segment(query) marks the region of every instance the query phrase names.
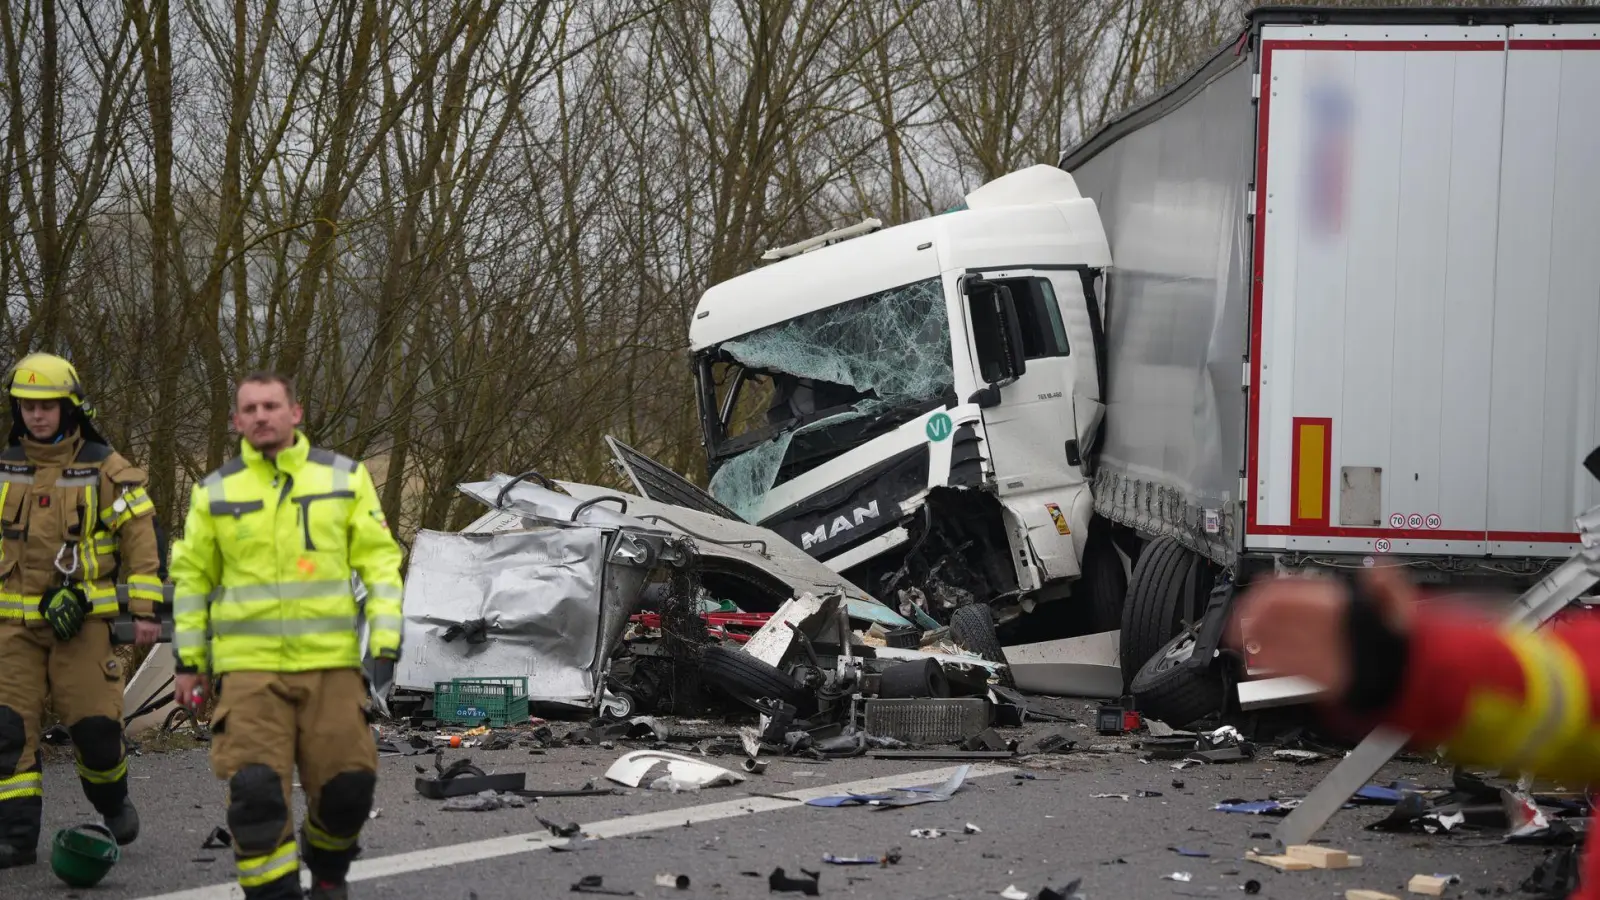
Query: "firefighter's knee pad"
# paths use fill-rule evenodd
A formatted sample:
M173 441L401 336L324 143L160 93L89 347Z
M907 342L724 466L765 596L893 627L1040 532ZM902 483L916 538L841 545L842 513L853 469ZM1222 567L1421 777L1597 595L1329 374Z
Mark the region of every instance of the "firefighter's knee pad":
M20 714L10 707L0 706L0 776L12 776L22 767L22 758L27 744L26 722Z
M122 758L122 731L119 723L111 718L100 716L91 716L74 723L68 730L83 764L88 770L103 771L113 769Z
M335 776L323 786L316 815L320 825L331 834L342 836L356 835L368 818L374 798L376 776L375 772L359 771L346 771Z
M227 821L240 851L245 856L257 856L271 853L277 849L289 822L289 811L279 775L268 766L253 764L240 769L229 781L230 799Z

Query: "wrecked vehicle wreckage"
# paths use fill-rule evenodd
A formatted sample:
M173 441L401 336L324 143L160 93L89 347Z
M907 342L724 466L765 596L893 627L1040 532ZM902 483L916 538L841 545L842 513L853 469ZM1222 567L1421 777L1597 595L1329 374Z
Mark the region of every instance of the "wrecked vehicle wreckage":
M655 712L685 714L721 707L760 715L759 740L770 749L849 755L922 743L959 742L986 730L1008 701L989 687L1007 668L959 647L946 627L927 628L895 611L768 529L735 520L692 486L666 484L650 461L612 442L633 481L656 479L656 495L671 487L687 503L669 503L591 485L551 481L535 473L460 485L463 492L491 508L461 533L421 532L414 543L404 598L405 655L398 665L388 706L398 717L470 718L477 710L433 708L439 692L459 680L513 680L526 684L528 710L625 720ZM871 741L859 728L871 724Z

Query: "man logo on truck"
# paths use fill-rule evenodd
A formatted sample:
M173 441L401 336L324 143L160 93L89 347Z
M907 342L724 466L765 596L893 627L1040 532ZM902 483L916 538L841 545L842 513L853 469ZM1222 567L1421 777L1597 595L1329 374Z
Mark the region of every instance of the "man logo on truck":
M864 507L856 507L852 513L854 521L842 514L834 518L831 523L820 524L814 529L801 535L802 549L809 550L816 545L833 539L879 517L879 504L877 500L872 500Z

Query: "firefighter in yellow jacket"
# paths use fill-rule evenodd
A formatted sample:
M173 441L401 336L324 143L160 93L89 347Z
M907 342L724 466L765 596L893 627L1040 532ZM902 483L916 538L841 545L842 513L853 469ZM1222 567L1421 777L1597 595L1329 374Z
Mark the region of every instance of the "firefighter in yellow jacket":
M376 659L398 660L401 616L401 553L386 524L370 475L361 463L311 445L297 427L303 418L290 381L274 373L246 377L237 390L234 426L243 436L242 453L195 485L183 535L173 554L177 698L190 705L215 688L211 756L214 773L229 784L227 820L234 837L238 879L247 900L301 898L300 861L290 810L292 777L297 766L308 805L301 836L314 899L347 897L345 879L371 808L376 779L376 746L367 720L369 701L363 673L360 622L364 610L353 590L352 573L365 588L364 614L370 651Z
M118 613L117 583L127 584L129 610L136 618L136 640L146 646L159 638L154 606L162 597L153 506L145 491L145 474L109 447L92 425L93 412L73 365L60 357L43 353L25 356L13 370L9 388L12 423L9 444L0 455L0 665L0 869L36 862L43 798L38 748L47 698L74 741L82 790L122 845L136 839L140 820L129 798L122 732L123 671L112 647L110 619Z

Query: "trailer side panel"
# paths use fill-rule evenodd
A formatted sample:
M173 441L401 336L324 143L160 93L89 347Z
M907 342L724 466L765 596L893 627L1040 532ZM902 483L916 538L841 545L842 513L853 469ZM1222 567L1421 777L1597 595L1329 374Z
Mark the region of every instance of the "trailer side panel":
M1253 163L1251 77L1246 57L1222 54L1183 88L1156 104L1160 114L1115 138L1083 162L1065 161L1084 195L1096 201L1113 248L1114 264L1107 290L1108 385L1107 424L1094 491L1099 513L1150 533L1170 534L1222 564L1231 561L1243 534L1238 502L1245 413L1241 383L1249 290L1248 184Z
M1257 197L1249 374L1251 413L1246 462L1250 491L1245 547L1313 552L1555 556L1571 552L1573 515L1600 499L1600 492L1582 478L1578 462L1600 439L1594 348L1600 344L1600 269L1592 246L1600 225L1600 181L1590 159L1600 140L1600 55L1562 33L1593 26L1448 27L1262 27L1258 47L1263 92L1258 108Z

